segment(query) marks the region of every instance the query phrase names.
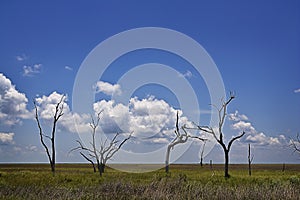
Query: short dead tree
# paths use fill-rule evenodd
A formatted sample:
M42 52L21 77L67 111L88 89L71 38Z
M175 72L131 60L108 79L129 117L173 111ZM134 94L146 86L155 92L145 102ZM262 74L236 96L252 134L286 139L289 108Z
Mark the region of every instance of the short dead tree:
M179 114L177 111L176 120L176 125L174 133L175 133L175 137L172 142L168 145L166 154L165 163L165 172L168 173L169 171L169 165L170 153L171 149L173 149L176 145L186 143L190 137L192 139L197 139L201 141L205 141L207 140L200 137L191 135L186 131L185 126L181 126L183 127L179 128Z
M104 172L107 161L111 159L117 151L119 151L126 141L130 139L130 138L132 134L131 132L128 136L121 140L117 140L121 133L116 133L112 139L110 140L102 135L100 137L100 142L99 146L97 146L96 141L96 135L97 129L99 126L102 110L98 114L97 112L96 121L91 115L91 122L90 124L92 136L92 140L90 143L90 147L85 146L82 142L78 140L76 142L80 145L69 152L71 152L76 150L80 150L80 154L88 161L93 165L94 171L96 173L96 169L95 165L94 160L96 160L97 167L100 177Z
M55 175L56 154L55 147L55 138L57 123L59 120L63 115L64 103L65 97L63 94L60 99L56 104L54 112L52 129L51 134L50 136L45 134L43 131L42 126L40 122L38 111L37 104L35 100L33 101L35 109L35 117L39 131L40 141L46 152L51 168L53 175ZM45 139L49 139L50 141L50 145L48 146L46 141L45 140Z

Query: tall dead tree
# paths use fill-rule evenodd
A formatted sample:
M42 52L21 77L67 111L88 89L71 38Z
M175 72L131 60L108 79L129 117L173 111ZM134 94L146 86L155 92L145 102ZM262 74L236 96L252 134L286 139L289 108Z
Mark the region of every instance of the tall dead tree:
M198 129L207 133L212 134L215 139L219 144L222 148L224 152L225 161L224 166L224 176L227 178L231 177L230 176L228 170L229 172L229 153L233 142L242 137L246 134L244 130L240 135L234 137L229 141L228 145L225 144L224 139L223 127L227 113L227 108L229 104L235 97L233 93L230 93L230 97L227 101L223 101L221 106L219 109L217 106L213 105L217 110L218 112L218 117L219 121L218 123L217 132L213 127L207 126L202 126L196 125L197 129Z
M104 141L104 138L100 136L100 142L99 147L97 146L96 141L96 135L97 129L99 126L102 111L101 110L98 114L97 112L96 121L91 115L91 121L90 126L92 130L91 132L92 134L92 140L90 143L90 147L85 147L81 141L77 140L77 143L80 145L70 151L78 150L82 150L80 153L85 159L92 163L95 173L95 165L93 159L95 159L97 164L97 168L100 176L104 173L105 167L108 160L112 158L115 153L121 148L126 141L130 139L130 138L132 134L131 132L126 138L121 141L117 140L117 139L120 134L121 133L116 133L110 142L108 142L108 138L107 137Z
M251 171L251 164L253 160L254 156L252 155L251 154L251 147L249 142L248 147L248 172L250 177L252 172Z
M300 155L300 137L299 132L296 137L296 139L291 139L291 147L293 148L294 152L298 152Z
M56 102L55 110L54 114L53 119L52 129L51 136L44 134L39 118L37 105L35 100L34 99L35 113L35 119L36 119L39 131L40 140L46 152L51 168L53 175L55 174L56 153L55 148L55 136L57 123L59 120L63 115L63 111L64 105L65 95L62 95L62 96L57 104ZM46 142L45 143L45 138L46 138L50 140L50 146L49 148Z
M197 139L202 141L206 141L206 140L197 136L195 136L188 134L183 125L180 129L179 126L179 114L177 111L176 120L176 125L174 133L175 133L175 137L173 141L168 145L166 154L165 163L165 172L168 173L169 171L169 164L170 152L174 147L175 146L179 144L182 144L188 141L188 138L192 138ZM181 130L183 131L180 131Z

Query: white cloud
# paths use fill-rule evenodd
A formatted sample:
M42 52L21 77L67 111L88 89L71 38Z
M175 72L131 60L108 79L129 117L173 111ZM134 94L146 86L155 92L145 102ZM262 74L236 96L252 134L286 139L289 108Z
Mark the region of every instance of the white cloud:
M252 122L247 121L248 117L245 115L240 115L237 110L233 113L228 114L228 116L229 120L234 121L234 124L232 124L232 129L240 131L245 131L247 135L240 139L242 142L247 143L253 143L257 145L281 145L286 143L286 139L284 135L280 135L277 137L272 137L268 136L261 132L258 132L251 123Z
M247 131L253 133L257 132L256 131L255 129L250 122L240 121L237 122L232 125L232 128L236 130Z
M38 147L34 145L29 145L25 147L26 150L36 152L38 151Z
M116 95L120 95L122 94L121 87L119 84L114 84L114 85L107 82L99 81L95 84L94 88L96 92L97 93L101 92L107 95L111 95L110 96L114 94Z
M14 143L13 139L14 135L14 133L1 133L0 131L0 143L1 141L0 145L2 143L6 144L8 143L12 144Z
M155 138L151 141L154 143L159 144L167 144L171 142L166 138Z
M294 93L300 93L300 88L295 90L294 89Z
M86 132L90 131L89 123L90 121L90 117L88 114L84 114L80 115L76 113L72 113L70 110L69 106L67 103L67 95L64 99L63 104L63 116L59 119L58 124L58 129L63 130L74 133L77 133L77 131L82 133L82 132L86 133ZM38 97L34 100L36 101L39 115L40 118L44 120L49 124L52 123L52 120L55 113L55 108L57 104L61 99L63 95L55 91L48 96L43 95L42 97Z
M21 123L20 119L27 119L31 117L31 115L29 111L28 111L26 107L28 102L28 100L24 93L19 93L21 92L17 91L15 87L7 77L0 73L0 119L1 123L8 125L13 125L17 123Z
M193 75L191 71L187 70L186 72L182 74L183 73L179 73L179 77L191 78Z
M243 114L239 114L239 113L236 109L235 113L230 113L228 114L229 120L233 121L248 120L248 117L247 116Z
M47 120L51 120L53 118L55 111L56 104L60 101L63 95L58 93L55 91L48 96L43 95L42 97L39 97L35 99L39 112L40 117ZM65 97L63 104L63 112L67 115L70 111L68 104L64 101L68 100Z
M173 108L163 100L158 100L151 96L146 99L139 100L138 98L131 98L128 105L117 103L112 100L107 101L103 100L97 102L93 104L93 108L96 114L97 112L102 111L100 122L100 126L97 131L106 133L106 134L119 132L120 133L129 133L133 131L133 136L136 141L154 144L163 144L168 143L174 138L174 126L175 128L177 110ZM77 131L81 134L90 133L91 129L89 124L91 120L90 114L80 114L71 112L66 102L64 102L64 114L60 119L58 123L58 129L76 133ZM54 92L48 96L44 96L36 98L36 101L38 108L40 118L45 122L51 122L55 111L55 106L62 96L63 95L56 92ZM186 123L190 123L186 117L184 117L182 111L179 111L179 120L180 126Z
M71 71L73 70L73 68L69 66L65 66L65 69Z
M36 74L40 73L42 65L43 64L34 64L33 66L25 65L23 67L23 76L32 76Z
M24 54L16 56L16 60L21 62L22 61L26 60L29 58Z
M258 145L273 145L280 144L279 139L275 137L269 137L267 136L263 133L255 133L257 134L252 134L247 136L245 140L245 142L249 142L254 143Z
M149 97L146 99L138 100L140 99L136 98L131 98L128 105L118 104L113 101L106 101L104 100L94 103L94 110L97 112L103 110L103 116L101 120L101 126L104 132L113 132L117 130L121 130L123 132L134 132L133 136L140 140L144 142L153 143L169 143L174 136L174 130L176 122L176 115L177 111L169 105L163 100L158 100L153 97ZM182 112L179 110L179 117L180 115L179 123L182 125L186 123L190 123L186 117L182 116Z

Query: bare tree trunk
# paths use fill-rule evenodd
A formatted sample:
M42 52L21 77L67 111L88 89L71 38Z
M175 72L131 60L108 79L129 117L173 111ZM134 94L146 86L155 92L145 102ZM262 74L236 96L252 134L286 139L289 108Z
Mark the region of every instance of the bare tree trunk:
M97 165L98 171L100 176L102 177L102 173L104 172L102 172L100 163L98 159L96 159L97 161Z
M176 136L174 140L168 145L166 154L165 167L165 172L168 173L169 171L169 160L171 148L173 148L178 144L186 143L189 137L190 138L197 139L203 141L205 141L206 140L197 136L190 135L185 129L185 128L188 129L187 127L183 126L182 126L180 130L179 125L179 113L177 110L176 121L176 127L175 132L174 130ZM183 132L183 133L180 131L181 129Z
M251 176L251 151L250 144L248 144L248 168L249 176Z
M169 171L169 159L171 147L170 144L167 148L166 158L165 163L165 172L168 173Z
M105 171L105 164L104 163L100 163L100 168L103 174Z
M224 149L225 158L224 173L225 178L229 178L230 176L228 170L229 172L229 151L226 149Z
M202 168L203 164L203 159L204 151L206 143L206 141L204 141L201 152L200 161L200 165Z
M212 159L211 161L210 159L210 169L212 173L212 176L214 176L213 163Z
M52 145L52 159L51 166L51 170L54 176L55 172L55 165L56 159L55 161L56 156L55 145L55 125L54 123L53 129L51 141Z

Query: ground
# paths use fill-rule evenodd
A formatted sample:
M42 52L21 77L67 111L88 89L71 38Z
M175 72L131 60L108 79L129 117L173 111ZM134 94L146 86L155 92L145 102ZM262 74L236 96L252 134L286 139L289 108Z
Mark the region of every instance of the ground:
M294 164L275 164L271 165L263 164L257 164L253 165L252 177L248 175L248 165L230 165L230 172L231 176L228 180L223 177L223 165L213 165L212 169L207 165L202 166L196 164L180 165L170 165L170 173L166 174L163 169L157 171L146 173L127 173L108 168L101 178L98 173L94 173L91 165L85 164L58 164L55 176L52 175L49 165L43 164L0 164L0 199L106 199L299 199L300 195L300 165Z

